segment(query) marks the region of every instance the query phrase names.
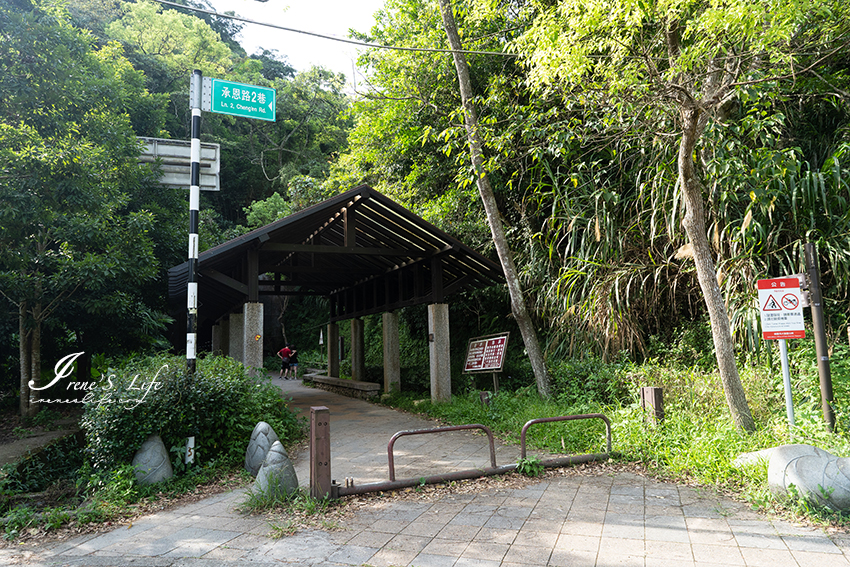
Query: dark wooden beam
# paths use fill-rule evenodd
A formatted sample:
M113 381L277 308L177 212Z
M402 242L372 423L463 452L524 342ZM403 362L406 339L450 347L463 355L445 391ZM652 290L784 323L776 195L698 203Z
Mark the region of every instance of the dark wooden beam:
M350 207L343 208L344 243L344 247L352 247L356 246L356 222L355 220L356 214L354 209Z
M259 293L260 296L277 296L275 295L284 296L325 296L326 294L322 292L312 291L290 291L282 290L278 291L272 290L260 290Z
M355 247L320 245L295 244L267 242L260 249L261 252L299 252L321 254L334 254L370 256L374 255L381 256L389 256L424 257L428 255L409 250L399 249L364 247Z
M434 303L444 303L443 273L443 268L442 259L439 257L433 257L431 266L432 294Z
M247 296L250 293L247 285L215 270L202 270L200 275L211 279L235 290Z
M269 269L264 269L264 272L277 274L307 274L326 273L333 270L332 268L324 267L284 265L286 266L276 266ZM375 274L375 270L352 268L346 268L345 273L354 276L367 276Z

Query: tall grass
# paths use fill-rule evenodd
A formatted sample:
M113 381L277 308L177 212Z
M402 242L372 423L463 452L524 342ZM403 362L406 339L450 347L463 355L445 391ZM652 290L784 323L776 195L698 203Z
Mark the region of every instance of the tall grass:
M733 463L740 454L790 443L812 444L840 457L849 456L847 402L850 397L850 377L844 360L850 350L840 345L834 346L833 380L837 421L836 433L827 432L822 415L812 340L794 341L790 354L796 424L792 431L788 425L778 356L746 359L738 366L758 430L750 434L737 430L731 420L718 374L698 365L665 364L656 359L640 364L579 363L576 367L592 368L590 377L579 373L573 379L585 385L602 384L601 375L612 382L605 386L606 391L620 393L614 399L591 394L582 399L562 395L577 388L558 389L551 400L542 400L532 387L493 396L489 407L482 404L476 391L456 394L450 403L434 404L407 394L398 394L388 402L403 409L427 414L452 424L482 423L507 442L518 442L522 424L533 418L601 412L611 419L615 452L619 460L642 463L652 472L671 478L733 491L757 507L801 513L810 519L844 522L843 518L793 502L776 502L768 491L766 463L736 467ZM558 454L594 453L604 451L604 427L598 420L542 424L529 428L527 441L532 447ZM662 387L664 394L665 418L659 425L650 422L637 397L641 386Z

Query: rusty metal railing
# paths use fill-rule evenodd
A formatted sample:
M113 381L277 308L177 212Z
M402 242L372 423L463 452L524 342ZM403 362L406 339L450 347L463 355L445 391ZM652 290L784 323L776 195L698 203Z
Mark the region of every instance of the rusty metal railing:
M489 444L491 467L496 468L494 436L489 428L480 424L468 424L470 425L448 426L444 427L415 430L400 431L393 435L388 444L388 457L389 481L395 481L395 474L393 450L395 441L402 436L437 433L475 429L483 430L488 435Z
M581 462L587 462L595 460L603 460L608 458L612 450L612 442L611 425L609 420L605 415L598 413L586 414L533 419L528 421L523 427L521 431L520 441L521 447L521 459L526 459L526 433L530 426L535 424L542 423L567 421L589 419L599 419L603 420L606 426L606 453L575 455L544 460L540 463L546 466L562 466L569 465Z
M517 469L518 463L496 466L494 436L489 428L480 424L471 424L427 429L400 431L393 435L388 444L388 457L389 481L355 485L353 478L347 478L344 487L334 483L331 493L333 497L399 489L426 484L435 484L507 473ZM490 467L472 469L422 477L396 480L393 450L396 439L405 436L475 429L484 431L488 437L490 453ZM604 414L584 414L579 415L532 419L523 426L520 437L521 447L521 459L526 459L526 432L531 425L541 423L587 419L602 419L606 426L606 453L601 453L566 456L540 461L544 467L566 466L578 463L609 459L612 449L611 423Z

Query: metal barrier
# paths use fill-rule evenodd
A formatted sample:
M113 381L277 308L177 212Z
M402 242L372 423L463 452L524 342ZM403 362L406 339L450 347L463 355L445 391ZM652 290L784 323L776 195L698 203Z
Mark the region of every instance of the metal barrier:
M494 436L489 428L480 424L469 424L471 425L449 426L445 427L402 431L393 435L388 444L388 455L389 481L395 481L395 474L393 449L395 441L399 438L403 436L436 433L474 429L479 429L485 432L488 436L490 453L491 467L496 468Z
M596 460L601 460L609 458L612 448L612 444L611 425L609 419L603 414L596 413L594 414L586 414L533 419L529 421L522 427L520 440L521 448L521 459L526 459L526 432L530 426L539 423L555 422L597 418L603 420L606 426L606 453L594 454L577 455L546 460L541 463L545 466L561 466Z
M344 487L333 482L327 494L332 498L343 496L398 489L427 484L435 484L507 473L516 470L518 463L496 466L494 436L489 428L480 424L472 424L428 429L401 431L393 435L388 444L388 457L389 481L356 485L353 478L346 478ZM396 480L395 474L393 450L396 439L404 436L465 430L480 429L488 435L491 467L472 469L423 477ZM611 423L604 414L584 414L580 415L533 419L527 422L523 427L521 433L521 459L525 459L527 454L525 441L528 428L533 424L551 422L599 418L606 423L606 453L577 455L544 460L540 462L545 467L564 466L584 462L608 459L612 449Z

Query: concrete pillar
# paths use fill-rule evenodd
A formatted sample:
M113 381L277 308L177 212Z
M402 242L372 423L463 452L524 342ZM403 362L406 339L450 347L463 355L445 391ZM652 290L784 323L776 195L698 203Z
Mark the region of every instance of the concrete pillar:
M221 333L221 343L220 347L222 356L228 356L230 352L230 323L229 316L224 316L220 321Z
M451 400L450 349L449 318L448 304L429 304L428 310L429 351L430 361L430 382L432 402L447 402Z
M337 323L329 323L327 327L327 344L328 366L328 376L333 377L339 377L339 328Z
M385 312L382 316L383 340L384 389L385 393L395 392L400 391L400 354L399 331L398 315L394 312Z
M351 319L351 357L352 379L358 381L365 381L365 350L364 327L364 321L360 318Z
M229 342L229 356L240 362L244 362L244 349L243 345L244 339L244 317L243 313L232 313L229 318L230 323Z
M243 330L244 335L243 344L243 365L256 369L262 372L263 364L263 303L245 303L243 306L243 319L244 323Z
M211 351L212 355L221 355L222 331L221 324L217 323L212 326Z

